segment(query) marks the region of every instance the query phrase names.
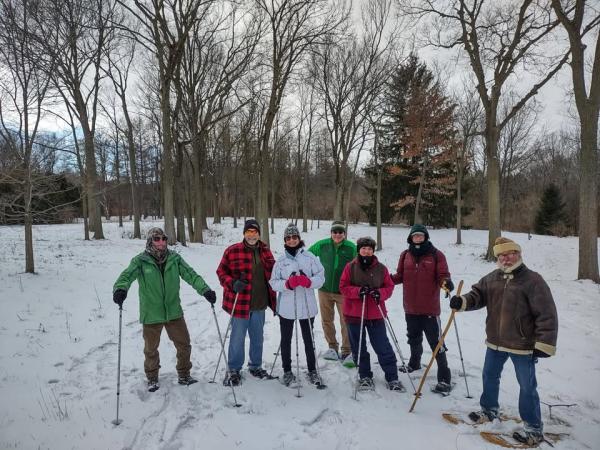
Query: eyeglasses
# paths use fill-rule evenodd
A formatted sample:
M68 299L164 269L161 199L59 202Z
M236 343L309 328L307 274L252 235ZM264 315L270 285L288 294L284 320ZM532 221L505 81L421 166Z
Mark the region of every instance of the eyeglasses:
M164 242L168 240L168 237L166 236L153 236L152 239L154 242L158 242L162 240Z
M288 236L284 237L284 241L287 242L291 240L298 240L301 238L297 235L290 235L292 236Z
M335 230L330 232L333 234L345 234L345 231Z
M244 235L249 235L249 236L253 235L257 235L259 234L258 230L254 229L247 229L244 233Z

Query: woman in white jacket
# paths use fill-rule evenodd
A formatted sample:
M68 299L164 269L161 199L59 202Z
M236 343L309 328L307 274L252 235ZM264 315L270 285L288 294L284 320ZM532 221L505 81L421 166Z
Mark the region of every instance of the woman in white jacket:
M302 334L307 363L309 381L313 384L322 383L316 368L312 330L314 319L318 312L315 290L321 287L325 281L324 274L324 269L319 259L305 249L298 228L291 222L284 231L285 252L275 263L270 280L270 284L273 290L278 292L277 307L277 312L280 321L281 341L281 356L284 373L282 381L287 387L295 383L296 379L291 370L291 345L294 323L298 318Z

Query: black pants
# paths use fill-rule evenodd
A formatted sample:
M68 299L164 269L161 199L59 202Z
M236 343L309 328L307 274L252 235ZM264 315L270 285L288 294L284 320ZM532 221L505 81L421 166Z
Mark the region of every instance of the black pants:
M291 370L291 345L294 328L294 320L286 319L280 316L279 315L281 338L281 355L283 370L286 372ZM299 320L305 351L308 371L314 371L316 367L315 362L315 358L314 347L311 336L311 329L313 326L314 318L309 319L303 319Z
M408 342L411 352L409 363L410 367L419 367L423 350L422 342L424 333L432 352L437 345L441 336L441 326L439 316L432 316L405 314L407 326L407 332ZM447 349L445 343L440 349L436 357L436 361L438 369L437 376L438 382L442 381L449 383L451 382L451 373L448 366L446 354Z

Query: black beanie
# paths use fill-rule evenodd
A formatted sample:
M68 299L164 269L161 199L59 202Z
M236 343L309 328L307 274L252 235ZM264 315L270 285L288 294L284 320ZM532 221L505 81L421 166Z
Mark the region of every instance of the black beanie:
M257 230L260 235L260 227L258 221L257 221L254 219L249 219L245 221L245 222L243 230L244 234L248 229L253 229Z
M357 248L357 252L363 247L371 247L375 252L376 246L376 241L370 237L362 237L357 240L356 246Z

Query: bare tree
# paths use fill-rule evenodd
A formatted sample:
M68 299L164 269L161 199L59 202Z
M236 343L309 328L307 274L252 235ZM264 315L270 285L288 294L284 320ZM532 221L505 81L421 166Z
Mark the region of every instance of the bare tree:
M38 134L39 124L43 114L42 107L50 89L50 77L48 72L42 70L41 60L49 67L53 67L54 63L51 55L46 55L42 52L31 34L31 27L35 27L31 14L35 14L36 2L25 0L0 0L0 68L7 75L0 78L0 137L18 158L19 172L18 182L22 196L25 242L25 271L30 274L35 272L32 232L33 217L32 204L32 194L35 177L32 161L32 151Z
M488 229L488 245L487 258L492 259L494 241L501 233L500 196L500 166L498 156L498 141L501 131L511 119L560 69L567 60L567 56L560 48L557 52L548 47L548 39L559 23L549 15L549 3L530 0L507 0L500 3L483 0L452 0L441 2L433 0L399 0L404 12L418 19L431 19L431 26L421 26L427 33L425 37L427 44L447 49L461 47L467 55L471 69L477 81L477 91L485 112L485 125L484 132L487 167ZM507 84L515 80L519 69L535 77L535 81L528 83L524 80L519 81L520 95L504 117L499 117L500 100ZM421 21L416 19L415 25Z
M600 107L600 34L598 30L600 25L600 16L597 3L594 8L589 2L586 9L586 0L552 0L552 6L562 26L567 31L570 47L572 80L576 106L579 115L581 144L579 168L580 179L579 200L579 252L578 279L588 279L600 283L598 261L598 126ZM590 32L596 32L595 52L591 65L591 74L589 90L586 86L586 64L584 38Z
M118 0L120 4L132 14L141 23L141 32L135 34L139 42L154 54L158 68L160 111L160 124L163 150L162 161L163 174L161 182L163 197L164 209L165 231L169 238L169 243L174 244L176 240L175 225L174 167L173 165L174 141L172 123L172 96L174 89L174 81L179 75L185 46L191 35L191 31L199 18L198 14L202 7L211 3L215 0L172 0L166 2L162 0L134 0L134 6L128 6L130 2Z
M258 217L263 230L268 230L268 216L269 170L271 166L269 150L269 143L274 122L281 105L281 101L287 84L293 71L307 51L321 40L325 39L346 19L347 10L325 0L255 0L258 10L263 14L269 25L270 30L270 40L268 49L271 74L269 98L261 132L260 143L260 161L258 179L259 190L258 199ZM264 233L263 239L269 244L269 233Z
M312 61L313 79L324 106L323 116L328 129L331 141L331 153L335 168L335 200L333 212L333 220L343 220L344 210L348 197L349 185L354 173L349 163L352 152L363 143L364 128L368 128L368 116L373 107L373 102L389 73L388 59L394 46L394 29L386 37L388 20L391 12L391 0L371 0L363 5L362 14L362 33L352 33L344 39L335 39L331 38L321 45Z

